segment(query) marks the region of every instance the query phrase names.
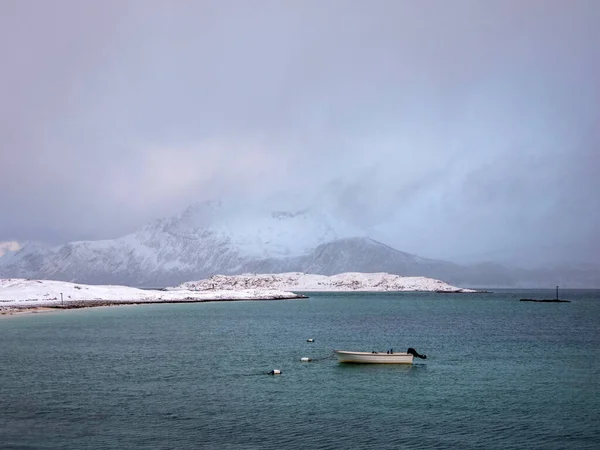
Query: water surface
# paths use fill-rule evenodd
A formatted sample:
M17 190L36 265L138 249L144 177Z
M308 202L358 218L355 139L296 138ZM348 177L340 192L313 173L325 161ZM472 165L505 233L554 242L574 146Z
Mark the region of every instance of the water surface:
M481 448L600 449L600 332L600 291L562 291L572 304L519 303L519 297L548 297L548 293L528 291L475 295L462 294L366 293L312 294L308 300L190 304L165 304L99 308L5 318L0 321L0 448L42 449L295 448L329 449L346 448ZM404 351L410 346L429 356L426 361L417 360L413 366L343 365L330 358L303 364L300 357L327 358L334 348L353 350ZM279 377L264 374L274 368L284 371Z

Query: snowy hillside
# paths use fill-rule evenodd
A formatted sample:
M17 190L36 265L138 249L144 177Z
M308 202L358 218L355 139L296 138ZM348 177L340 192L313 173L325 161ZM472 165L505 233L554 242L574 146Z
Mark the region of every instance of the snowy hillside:
M188 280L200 280L216 274L231 275L246 273L275 273L298 272L331 275L346 272L386 272L406 276L421 276L444 280L455 285L489 287L526 287L563 285L573 287L600 287L600 270L597 266L583 269L545 267L534 270L510 269L498 264L482 263L465 266L443 261L423 258L397 250L374 240L322 210L276 211L262 211L216 202L205 202L190 207L178 215L154 221L128 235L112 240L74 242L51 248L31 243L16 251L11 251L0 257L0 278L23 278L60 280L94 284L111 284L154 287L172 286Z
M358 232L322 211L305 210L290 212L253 212L241 210L215 202L205 202L188 208L181 214L152 222L136 232L114 240L73 242L53 248L25 248L7 257L0 257L0 276L38 278L108 284L121 284L141 286L163 286L218 273L239 273L245 266L266 258L286 259L298 257L331 240Z
M247 274L232 276L217 275L204 280L184 283L172 290L195 290L200 291L215 290L263 288L269 288L287 290L299 292L316 291L429 291L456 292L477 292L473 290L458 288L439 280L423 277L406 277L385 273L345 273L329 276L291 272L293 273L269 274Z
M27 308L47 306L55 306L63 304L67 306L71 304L100 301L106 301L118 303L143 303L189 301L240 300L275 299L284 299L299 298L296 294L275 289L260 288L254 289L197 291L193 291L180 289L167 291L157 290L144 290L122 286L76 284L65 282L45 280L0 279L0 308Z
M305 209L297 211L264 211L246 210L225 205L220 202L205 202L190 207L175 218L176 228L186 233L201 234L207 230L211 230L216 241L225 242L245 257L256 258L301 256L321 244L342 238L359 235L360 231L337 219L323 210L313 209Z

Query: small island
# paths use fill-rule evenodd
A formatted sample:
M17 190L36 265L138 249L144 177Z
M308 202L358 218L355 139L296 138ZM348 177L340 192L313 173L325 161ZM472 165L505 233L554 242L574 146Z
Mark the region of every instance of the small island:
M296 292L431 292L458 293L475 293L479 291L457 287L440 280L424 277L407 277L382 272L376 273L348 272L330 276L296 272L268 274L216 275L205 280L186 282L173 289L181 289L197 291L216 290L230 290L260 288L278 289Z
M569 300L555 299L534 299L524 298L519 300L522 302L531 302L550 303L567 303L571 301Z
M522 302L529 302L548 303L569 303L570 301L571 300L567 300L559 299L559 286L556 286L556 295L555 299L539 299L523 298L519 300Z

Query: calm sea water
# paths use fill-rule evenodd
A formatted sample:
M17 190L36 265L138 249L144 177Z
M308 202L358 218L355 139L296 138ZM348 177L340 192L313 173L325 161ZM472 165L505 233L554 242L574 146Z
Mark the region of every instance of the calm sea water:
M349 448L370 449L403 448L600 449L600 291L565 291L561 295L574 301L566 304L520 303L519 297L553 296L553 292L504 292L482 295L398 294L314 294L307 300L132 306L77 310L0 319L0 447L14 449L160 449L227 448L231 449L288 448L327 449ZM356 350L405 351L408 346L428 355L427 361L416 360L414 366L344 365L330 358L303 364L300 357L327 358L333 348ZM264 374L272 369L283 370L279 377Z

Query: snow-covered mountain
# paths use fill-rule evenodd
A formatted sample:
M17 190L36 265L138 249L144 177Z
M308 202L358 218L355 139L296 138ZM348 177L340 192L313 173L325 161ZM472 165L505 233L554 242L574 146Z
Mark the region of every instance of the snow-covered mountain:
M409 276L433 276L448 267L447 273L460 267L447 262L423 258L407 253L399 251L372 239L365 237L352 237L348 238L342 238L319 245L309 252L301 256L293 258L268 258L260 260L252 260L241 267L242 272L257 273L279 273L296 271L316 274L331 275L342 273L348 271L369 273L374 272L381 272L385 266L387 272Z
M423 258L397 250L367 237L365 233L339 220L322 210L308 209L297 211L258 211L213 201L191 206L178 215L152 222L133 233L114 240L72 242L58 247L48 248L37 245L26 245L20 250L0 257L0 277L50 279L83 283L162 287L176 285L185 281L203 279L217 274L268 273L300 272L327 275L349 272L385 272L405 276L423 276L443 280L457 286L484 287L552 287L558 284L567 287L600 287L600 269L592 266L581 269L544 268L532 270L518 270L491 263L460 265L444 261Z
M272 212L250 211L217 202L206 202L191 206L179 215L154 221L133 233L114 240L72 242L55 248L26 247L15 253L0 258L0 277L40 278L93 283L111 283L144 286L162 286L205 277L219 273L228 274L237 273L259 261L267 259L290 261L303 257L320 245L344 237L358 235L359 231L321 210L279 211Z
M247 258L290 257L303 255L321 244L345 237L361 234L359 230L337 219L324 210L306 209L295 211L264 211L250 210L217 202L204 202L189 207L181 214L167 221L165 229L184 237L205 239L208 232L214 241L224 243L236 249L239 254ZM155 233L155 227L151 226L149 230L151 234Z

